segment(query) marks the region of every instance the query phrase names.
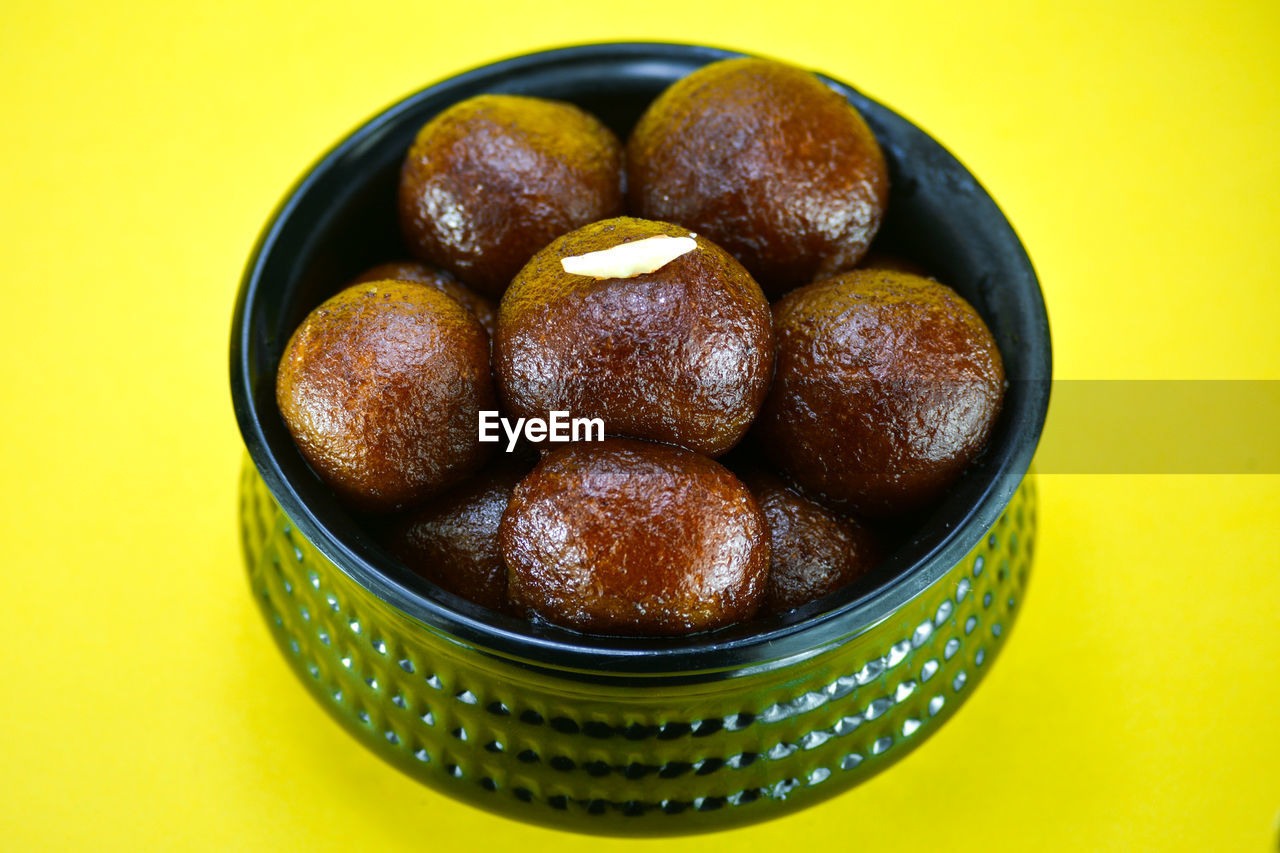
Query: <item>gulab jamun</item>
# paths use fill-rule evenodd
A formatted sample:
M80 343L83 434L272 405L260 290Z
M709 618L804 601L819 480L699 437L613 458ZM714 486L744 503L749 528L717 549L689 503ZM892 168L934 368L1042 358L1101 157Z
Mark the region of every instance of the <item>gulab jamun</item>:
M773 306L778 360L774 382L757 422L757 443L778 469L809 493L837 507L876 517L899 515L929 505L949 487L986 444L1002 404L1005 379L1000 353L980 315L953 290L931 279L889 270L860 270L821 280L790 293Z
M761 612L776 614L785 613L844 587L875 567L882 553L876 534L864 523L820 505L787 486L781 478L761 468L753 466L738 472L741 480L752 491L766 519L770 538L770 570Z
M473 314L491 338L496 329L496 307L493 302L467 287L446 272L417 261L394 261L381 264L371 268L353 279L350 284L389 280L411 281L432 287L454 298Z
M533 465L523 458L504 453L474 477L394 520L383 534L383 540L389 551L412 570L446 590L482 606L498 611L507 610L507 570L498 544L498 528L513 489Z
M641 217L674 222L705 234L740 260L772 299L797 286L853 267L867 250L880 225L888 199L889 181L885 158L871 130L852 104L808 71L764 58L738 58L709 64L670 86L651 104L634 129L627 146L628 194L631 213Z
M456 300L432 288L405 281L381 281L350 286L312 311L289 340L277 371L276 396L280 412L301 453L314 470L349 506L368 512L387 512L433 497L481 467L493 446L478 442L478 411L495 408L487 336L477 319Z
M515 278L501 301L494 347L494 368L504 409L513 416L546 418L553 409L603 420L606 433L675 444L713 456L727 451L746 433L766 394L774 360L769 305L756 283L738 262L708 239L671 224L623 217L592 224L560 237L535 255ZM657 238L683 241L688 250L653 271L624 277L604 277L566 272L564 260Z
M749 619L760 605L767 577L769 550L764 516L747 488L721 464L685 449L628 439L609 439L603 442L569 444L550 451L515 489L500 525L500 544L508 569L508 596L521 612L570 628L612 635L683 635L717 628Z
M402 166L398 195L399 220L412 254L443 268L483 294L498 297L528 259L551 240L574 228L623 213L623 149L616 136L595 117L569 103L514 95L480 95L455 104L432 119L419 132Z

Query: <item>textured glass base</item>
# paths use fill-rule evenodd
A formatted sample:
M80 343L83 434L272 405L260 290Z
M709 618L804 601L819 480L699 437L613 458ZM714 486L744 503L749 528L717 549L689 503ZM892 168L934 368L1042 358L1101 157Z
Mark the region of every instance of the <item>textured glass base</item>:
M585 832L634 835L695 832L775 817L842 791L880 771L922 741L955 711L991 664L1014 620L1030 570L1036 521L1034 480L1025 480L988 536L942 579L888 619L817 655L727 678L712 675L702 683L603 686L483 653L392 608L352 581L299 535L278 507L250 461L246 460L241 482L241 529L252 589L285 656L319 701L362 742L403 771L445 793L507 816Z

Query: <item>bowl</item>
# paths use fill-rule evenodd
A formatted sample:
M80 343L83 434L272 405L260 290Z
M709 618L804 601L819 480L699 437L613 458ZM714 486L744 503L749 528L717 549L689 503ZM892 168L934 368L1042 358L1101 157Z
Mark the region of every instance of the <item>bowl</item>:
M839 793L889 766L937 730L975 688L1006 640L1028 581L1036 523L1035 485L1027 475L1047 410L1051 357L1047 317L1035 273L1016 234L989 195L954 157L913 124L839 81L822 78L857 107L879 139L891 168L892 194L880 243L921 262L975 305L1000 345L1010 384L989 448L938 505L914 521L888 559L863 581L783 617L677 640L601 638L499 616L436 588L387 555L312 472L294 446L274 403L275 368L291 332L311 309L368 266L404 255L395 220L395 190L401 159L421 124L450 104L484 92L526 94L572 101L598 116L624 138L648 102L668 85L706 63L742 54L708 47L666 44L598 44L534 53L465 72L412 95L366 121L312 166L285 196L254 247L235 305L231 342L231 396L247 450L240 486L243 553L252 591L285 658L317 700L358 740L403 771L446 794L510 817L584 832L631 835L697 832L779 816Z

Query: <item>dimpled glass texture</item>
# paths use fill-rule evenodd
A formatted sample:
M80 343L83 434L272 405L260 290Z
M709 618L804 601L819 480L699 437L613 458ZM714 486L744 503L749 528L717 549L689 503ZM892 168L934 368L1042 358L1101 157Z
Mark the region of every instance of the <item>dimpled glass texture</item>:
M988 534L947 574L889 619L809 659L713 681L641 691L596 684L492 655L415 620L358 586L298 533L271 496L252 463L246 460L241 483L242 544L255 598L289 664L321 704L361 742L406 773L443 792L510 816L581 831L615 834L691 832L771 817L840 792L883 769L929 736L958 708L989 668L1012 627L1031 567L1036 521L1035 483L1027 478Z

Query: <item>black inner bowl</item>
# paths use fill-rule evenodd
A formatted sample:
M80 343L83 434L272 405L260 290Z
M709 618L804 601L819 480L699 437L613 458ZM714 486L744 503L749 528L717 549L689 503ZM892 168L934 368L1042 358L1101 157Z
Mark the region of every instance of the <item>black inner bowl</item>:
M410 96L366 122L319 160L290 191L273 215L252 254L236 304L230 345L233 404L249 453L274 495L301 533L356 582L407 614L492 654L592 677L705 677L814 652L879 622L930 585L964 557L994 523L1027 471L1045 419L1051 364L1047 317L1036 277L1018 238L994 202L960 163L924 133L894 113L838 81L826 81L857 107L876 134L889 162L892 185L888 214L877 244L918 261L971 302L988 323L1000 347L1010 384L990 446L940 502L904 528L890 557L862 581L787 615L687 638L629 639L599 637L501 616L436 588L388 556L314 474L296 449L274 403L275 369L289 337L308 312L359 273L378 262L406 257L396 222L395 190L401 161L416 132L429 118L455 102L482 93L526 94L571 101L593 112L624 139L650 100L668 85L708 62L741 54L705 47L658 44L607 44L568 48L523 56L464 73Z

